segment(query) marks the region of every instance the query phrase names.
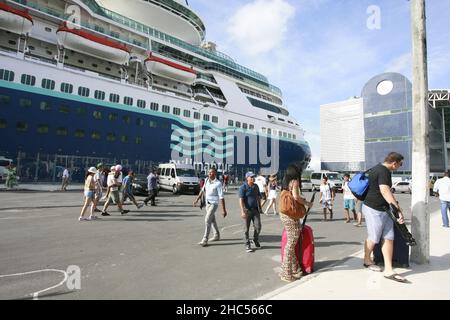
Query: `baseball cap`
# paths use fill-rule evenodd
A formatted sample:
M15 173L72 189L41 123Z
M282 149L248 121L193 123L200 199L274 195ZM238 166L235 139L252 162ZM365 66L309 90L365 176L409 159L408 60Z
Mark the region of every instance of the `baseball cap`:
M251 171L247 172L245 176L246 178L250 177L254 177L256 175L252 172Z
M97 173L97 169L94 167L90 167L88 170L88 172L93 173Z

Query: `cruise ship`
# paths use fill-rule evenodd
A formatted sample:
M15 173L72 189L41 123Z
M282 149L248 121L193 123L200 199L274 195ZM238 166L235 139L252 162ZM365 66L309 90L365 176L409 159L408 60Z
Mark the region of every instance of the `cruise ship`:
M206 29L202 19L192 10L187 1L172 0L0 0L0 156L15 160L21 180L55 180L64 166L70 168L82 178L86 168L99 162L128 166L137 172L145 173L150 167L162 162L180 162L193 164L200 172L212 165L241 179L246 170L268 173L282 172L291 162L305 169L310 161L311 152L299 122L290 115L279 88L271 84L265 76L241 65L216 49L215 43L205 40Z

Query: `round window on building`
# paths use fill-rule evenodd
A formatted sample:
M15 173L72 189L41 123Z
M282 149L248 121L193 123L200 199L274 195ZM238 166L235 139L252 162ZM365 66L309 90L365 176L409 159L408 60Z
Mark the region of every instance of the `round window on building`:
M393 82L389 80L384 80L377 84L377 90L378 94L382 95L386 95L390 93L393 89Z

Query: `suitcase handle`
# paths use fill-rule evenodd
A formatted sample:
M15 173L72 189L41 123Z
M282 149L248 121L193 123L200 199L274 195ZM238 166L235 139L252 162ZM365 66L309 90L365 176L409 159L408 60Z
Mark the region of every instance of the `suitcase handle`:
M303 220L302 225L301 233L303 233L303 229L305 225L308 215L309 212L311 208L308 208L306 212L305 216ZM315 196L317 192L318 191L314 191L312 196L310 200L310 202L314 202Z

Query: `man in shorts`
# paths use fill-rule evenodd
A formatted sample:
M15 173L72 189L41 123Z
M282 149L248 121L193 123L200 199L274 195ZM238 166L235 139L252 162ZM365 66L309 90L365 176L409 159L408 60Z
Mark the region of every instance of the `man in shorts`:
M382 241L382 252L384 260L384 277L390 280L401 282L408 282L405 278L394 272L392 265L392 261L394 248L394 223L385 210L391 204L399 209L399 223L404 223L404 218L397 201L391 191L392 183L391 171L397 170L402 166L404 157L400 154L395 152L390 152L387 156L384 161L371 169L369 175L369 189L362 208L366 223L368 235L364 248L364 267L374 271L382 271L380 267L374 264L371 255L376 244Z
M325 175L322 180L322 182L320 186L320 203L322 203L324 217L323 221L327 221L327 210L329 210L330 214L330 220L333 220L333 202L335 197L335 193L333 188L334 186L332 182L330 183L329 184L328 179Z
M357 220L357 215L355 209L355 199L356 199L352 193L348 185L350 179L350 175L348 174L344 174L343 191L344 206L345 220L346 218L345 223L347 223L351 222L351 219L349 211L351 210L355 221Z

